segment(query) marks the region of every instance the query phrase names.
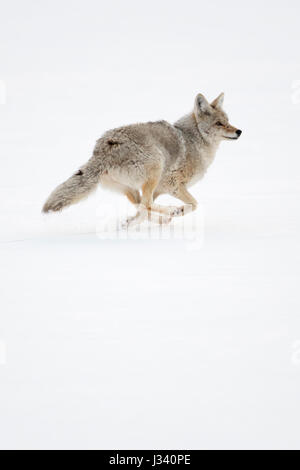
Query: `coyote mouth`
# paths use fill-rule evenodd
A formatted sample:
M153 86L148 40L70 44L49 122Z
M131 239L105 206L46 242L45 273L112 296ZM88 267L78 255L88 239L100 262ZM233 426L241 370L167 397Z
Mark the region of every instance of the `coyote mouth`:
M234 137L222 136L226 139L231 140L237 140L238 138L239 137Z

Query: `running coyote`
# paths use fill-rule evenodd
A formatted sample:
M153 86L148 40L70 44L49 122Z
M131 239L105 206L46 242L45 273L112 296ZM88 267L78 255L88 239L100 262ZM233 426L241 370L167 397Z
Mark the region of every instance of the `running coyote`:
M224 139L238 139L242 132L229 124L228 117L222 108L224 97L223 92L210 104L201 93L196 96L193 111L180 119L173 125L163 121L133 124L108 131L97 141L92 157L72 176L53 191L43 207L43 212L58 211L87 197L99 184L110 189L124 194L137 208L137 214L126 221L124 226L134 225L144 220L149 212L160 213L160 222L168 222L173 217L183 215L196 209L197 203L193 196L189 193L188 188L200 180L213 160L220 142ZM183 206L165 206L153 203L158 196L167 193L184 202Z

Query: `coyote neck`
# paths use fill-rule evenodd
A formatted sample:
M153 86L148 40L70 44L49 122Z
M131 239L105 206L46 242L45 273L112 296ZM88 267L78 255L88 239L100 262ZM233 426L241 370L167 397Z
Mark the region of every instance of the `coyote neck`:
M192 177L197 179L198 174L200 178L212 162L216 153L217 149L219 145L219 141L208 141L204 133L199 128L194 113L190 113L177 121L173 126L180 131L185 145L185 156L187 164L192 166L194 170Z
M208 152L212 151L216 151L219 145L219 141L212 141L208 139L205 133L199 127L196 120L194 113L191 113L184 116L174 123L174 127L180 130L184 139L186 147L196 146L202 150L206 149Z

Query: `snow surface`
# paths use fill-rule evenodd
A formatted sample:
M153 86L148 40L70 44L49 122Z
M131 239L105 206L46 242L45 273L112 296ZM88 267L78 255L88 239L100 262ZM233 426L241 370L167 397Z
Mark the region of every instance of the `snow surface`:
M224 2L178 1L126 2L70 1L34 2L8 1L1 13L0 130L1 177L0 194L1 309L0 338L0 448L66 448L130 449L300 448L299 424L300 414L300 252L299 117L300 113L299 2ZM210 99L225 90L225 107L233 124L244 130L240 141L222 143L214 163L203 180L190 190L199 202L198 212L176 220L168 233L146 224L127 239L112 228L117 218L126 216L127 203L119 196L100 189L87 200L59 214L44 216L39 211L50 191L86 161L92 151L95 140L106 130L126 123L164 118L172 122L191 109L195 93L202 92ZM161 203L176 203L171 198L161 197Z

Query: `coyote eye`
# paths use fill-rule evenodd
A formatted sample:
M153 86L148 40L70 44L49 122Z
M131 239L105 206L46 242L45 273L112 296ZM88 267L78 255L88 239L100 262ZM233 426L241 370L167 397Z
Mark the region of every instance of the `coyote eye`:
M216 122L216 126L220 127L223 126L222 122L218 121Z

